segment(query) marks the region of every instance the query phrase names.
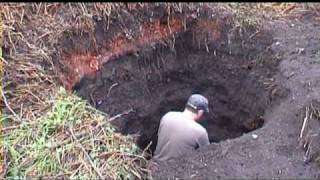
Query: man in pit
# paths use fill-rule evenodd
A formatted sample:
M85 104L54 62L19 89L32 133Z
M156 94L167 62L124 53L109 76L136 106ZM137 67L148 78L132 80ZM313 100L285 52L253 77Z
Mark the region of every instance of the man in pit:
M199 94L194 94L190 96L183 112L177 112L173 111L169 112L162 117L160 123L158 131L158 140L155 152L154 153L153 159L157 161L166 161L175 158L180 157L188 152L192 151L200 147L205 146L210 144L208 138L208 134L205 128L200 125L197 121L200 120L204 113L209 113L208 102L207 98Z

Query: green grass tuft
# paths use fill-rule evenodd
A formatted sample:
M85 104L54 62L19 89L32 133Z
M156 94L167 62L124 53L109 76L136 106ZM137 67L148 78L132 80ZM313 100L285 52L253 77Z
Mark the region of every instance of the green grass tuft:
M100 178L98 171L106 178L124 178L143 177L146 172L139 171L139 167L144 165L144 158L138 154L141 153L131 137L118 134L115 130L109 123L104 122L108 120L102 113L94 109L85 101L73 94L69 94L61 87L53 101L52 109L40 118L36 119L32 122L24 122L17 128L10 131L2 135L4 140L4 146L8 153L8 157L6 178L10 179L21 178L57 177L59 175L69 178L84 179ZM72 128L77 139L77 142L70 133L70 128ZM91 156L89 161L85 153ZM96 168L92 167L91 160ZM84 147L85 152L80 147ZM4 121L4 117L0 120Z

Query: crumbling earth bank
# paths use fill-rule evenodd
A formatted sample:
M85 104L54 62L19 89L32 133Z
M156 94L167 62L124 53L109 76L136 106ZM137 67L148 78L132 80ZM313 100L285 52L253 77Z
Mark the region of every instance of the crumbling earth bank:
M154 167L154 175L158 178L162 178L166 177L171 178L176 177L183 178L216 178L220 179L241 178L255 178L262 179L266 178L287 179L320 179L320 174L319 167L309 160L298 141L303 120L309 116L311 111L317 106L314 100L320 101L319 91L320 89L319 78L319 66L316 53L319 46L318 40L315 40L314 34L319 33L318 22L314 13L307 12L305 13L297 12L280 20L265 21L264 28L271 30L274 41L271 46L275 53L279 53L281 60L278 73L275 77L275 81L280 83L290 90L290 94L277 105L266 111L264 116L266 123L262 128L235 139L217 144L213 144L198 151L197 155L188 155L176 161L164 163ZM307 136L315 129L319 129L319 123L310 121L316 120L318 109L310 118L309 130L302 136ZM317 150L317 143L314 143L312 149ZM320 140L314 135L315 141ZM316 157L317 152L312 152L314 156ZM305 110L310 109L306 114Z
M274 29L266 28L258 29L248 26L234 26L230 14L208 7L183 9L182 13L170 11L162 7L154 10L155 14L148 14L148 9L137 11L124 12L122 20L110 23L108 19L97 19L93 33L85 33L81 35L72 33L62 38L59 46L63 47L61 64L65 65L61 70L61 79L69 89L73 89L92 103L97 108L110 114L115 114L132 107L136 113L113 122L124 134L139 134L138 144L142 147L146 147L150 141L156 142L155 137L158 120L166 111L174 109L181 109L188 95L195 92L202 93L208 96L215 116L207 117L211 123L203 122L209 129L212 142L239 137L235 139L213 144L179 160L155 167L154 176L159 178L168 177L197 178L214 177L218 178L243 177L318 177L318 171L311 166L304 165L300 159L302 151L296 148L297 143L295 138L300 125L299 120L292 112L296 112L297 104L290 104L290 97L286 88L293 90L292 86L281 87L286 84L283 75L283 66L277 67L283 58L285 63L289 64L285 48L280 50L274 47L279 39L284 41L285 30L275 33ZM300 33L292 31L293 37L298 37ZM274 28L278 28L277 24L272 24ZM247 133L260 127L257 131ZM129 28L123 28L125 23Z
M275 100L277 95L285 93L281 88L274 89L274 85L270 81L279 61L267 47L272 43L270 34L266 31L260 32L252 26L245 26L233 27L232 22L222 20L230 18L219 15L212 17L207 14L194 18L188 19L187 13L185 17L173 16L174 23L172 27L167 24L158 25L158 29L164 28L164 32L177 31L171 35L162 34L156 41L157 34L152 33L147 36L137 36L137 41L131 42L121 41L121 49L114 49L110 52L99 54L101 63L109 59L111 54L118 53L113 59L105 64L94 74L84 76L74 88L79 94L87 99L97 108L111 115L115 115L131 108L136 111L128 117L122 118L113 123L125 134L139 134L138 145L143 149L152 141L151 151L154 150L157 140L156 136L160 118L167 112L171 110L182 110L188 97L193 93L200 93L206 95L209 99L212 112L201 123L207 128L211 142L217 142L223 140L237 137L262 126L264 122L263 113ZM74 66L75 72L83 66ZM175 28L182 25L185 23L183 29ZM101 28L102 24L98 24L96 28ZM140 48L139 43L145 43ZM72 54L71 58L79 55Z

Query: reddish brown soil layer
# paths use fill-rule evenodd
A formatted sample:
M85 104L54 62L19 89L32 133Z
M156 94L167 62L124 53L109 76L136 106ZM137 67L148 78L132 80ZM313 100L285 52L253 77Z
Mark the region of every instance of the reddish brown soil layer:
M272 35L264 32L251 36L256 33L256 29L247 27L245 33L238 28L232 28L225 17L215 14L214 18L204 10L200 9L206 15L197 17L193 11L180 16L171 14L168 22L168 17L162 13L151 21L143 21L140 25L135 19L137 15L123 19L134 19L125 25L136 27L132 36L120 33L123 30L113 23L107 31L103 28L106 22L97 22L94 35L86 34L82 35L72 34L61 39L63 69L60 74L61 80L68 89L76 88L81 95L86 98L99 109L116 115L133 104L137 113L116 122L124 133L134 133L141 129L155 131L156 123L151 124L150 120L156 122L162 114L174 106L182 108L184 99L195 90L187 86L198 87L196 91L206 93L215 105L210 109L215 113L218 124L212 132L223 131L224 123L235 125L241 116L241 123L251 119L261 115L265 122L262 128L234 139L212 144L180 159L163 163L153 169L154 178L171 178L176 177L185 179L196 178L271 178L319 178L319 168L303 163L303 151L299 148L297 140L301 124L298 111L312 99L319 99L318 62L315 57L318 57L318 40L314 38L319 29L314 20L291 20L266 22L266 27ZM159 51L164 53L164 57L169 61L168 66L156 65L161 59L153 58ZM190 41L177 41L187 29ZM150 139L150 132L145 131L145 140L141 139L143 147ZM180 61L190 61L193 66L189 67ZM139 66L129 63L141 59ZM292 92L288 95L282 85ZM195 77L199 77L200 84L196 84ZM182 46L192 46L193 51ZM120 85L111 88L114 83ZM162 69L157 77L158 69ZM278 104L273 101L281 100ZM286 97L284 100L277 97ZM140 72L145 69L147 73ZM279 67L280 59L283 59ZM131 67L141 67L136 69Z
M105 64L95 73L85 75L79 83L74 86L76 91L98 109L111 115L115 115L132 107L136 112L125 118L121 118L114 123L123 134L139 134L138 144L143 150L152 140L153 144L151 150L155 147L157 130L160 118L169 110L182 110L186 100L192 93L200 93L206 95L211 103L210 107L212 113L208 115L202 123L208 129L210 141L215 142L237 137L262 126L264 121L262 116L265 110L274 100L274 94L269 97L269 93L263 82L272 76L278 62L267 49L271 42L270 34L262 32L254 38L247 38L254 33L255 29L247 27L245 34L239 35L239 29L232 29L227 23L220 20L210 20L206 18L200 18L195 21L188 21L183 30L179 29L174 38L168 35L167 39L157 35L161 39L158 43L145 41L145 46L141 46L133 52L120 54L112 61ZM169 34L168 30L161 34ZM144 41L146 37L141 37ZM111 60L107 58L103 60Z
M63 54L61 62L66 70L60 71L59 76L62 82L67 89L71 90L77 81L78 83L85 74L91 74L100 69L102 65L112 59L125 54L129 52L133 52L139 50L139 48L148 46L151 44L160 43L164 44L169 39L174 39L174 35L185 30L186 23L193 19L193 15L192 14L183 18L173 16L169 18L159 19L151 23L149 22L141 25L140 31L132 38L125 37L128 35L121 32L114 33L111 39L103 39L102 44L97 47L96 42L94 49L99 49L95 52L91 51L79 51L79 49L73 49L67 53ZM195 29L191 30L198 36L208 38L208 40L215 40L219 39L222 29L222 25L221 20L212 20L203 18L196 21L194 25Z

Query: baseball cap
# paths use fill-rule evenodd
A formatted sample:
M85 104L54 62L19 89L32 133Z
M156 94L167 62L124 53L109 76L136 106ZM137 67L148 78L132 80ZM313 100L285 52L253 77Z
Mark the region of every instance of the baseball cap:
M189 98L187 102L186 106L188 106L196 110L203 110L208 113L209 113L208 103L208 99L202 95L200 94L192 94Z

